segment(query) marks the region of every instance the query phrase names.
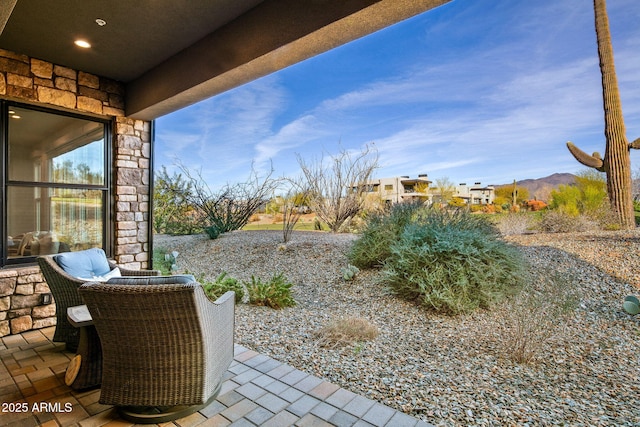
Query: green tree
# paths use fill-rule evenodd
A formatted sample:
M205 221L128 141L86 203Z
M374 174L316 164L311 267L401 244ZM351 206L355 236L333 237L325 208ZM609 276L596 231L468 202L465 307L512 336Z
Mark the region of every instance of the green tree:
M181 174L174 173L173 175L169 175L165 166L162 166L160 171L157 172L154 182L153 205L153 228L155 233L178 234L192 234L203 230L194 208L187 202L192 193L192 188L191 183L185 180Z
M551 193L551 199L550 208L559 210L573 216L578 216L580 213L579 204L581 197L581 192L576 186L570 185L560 185L557 190L553 190Z
M507 185L496 187L495 190L494 204L499 205L513 205L514 185L510 184L511 185ZM530 199L530 194L527 188L520 186L515 187L516 200L516 204L520 205Z
M603 174L594 170L585 170L577 174L575 185L560 185L557 190L551 191L551 199L550 208L557 209L573 216L583 214L593 218L600 218L607 208L606 203L607 198L606 183L606 179Z
M601 212L606 208L607 192L607 187L606 178L604 174L594 169L587 169L577 174L576 179L576 187L581 191L580 210L583 214L592 215Z
M431 191L433 192L434 198L440 203L446 204L452 199L455 193L455 186L453 182L447 177L443 177L435 179L435 187L432 187Z

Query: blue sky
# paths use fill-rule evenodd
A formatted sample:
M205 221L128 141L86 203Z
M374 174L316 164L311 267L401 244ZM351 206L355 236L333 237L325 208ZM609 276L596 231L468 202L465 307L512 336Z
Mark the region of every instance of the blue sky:
M274 176L296 176L299 171L296 154L309 161L345 150L359 150L367 144L375 145L380 157L376 178L427 173L431 180L447 177L454 183L479 181L485 184L500 184L562 172L574 173L585 169L572 158L564 144L570 140L588 153L605 150L601 86L591 0L455 0L450 3L343 46L156 120L155 166L174 170L178 161L193 170L200 170L210 186L247 180L252 163L259 172L274 168ZM609 0L608 8L618 79L629 141L640 136L640 1L636 0ZM640 149L631 152L633 170L640 170Z

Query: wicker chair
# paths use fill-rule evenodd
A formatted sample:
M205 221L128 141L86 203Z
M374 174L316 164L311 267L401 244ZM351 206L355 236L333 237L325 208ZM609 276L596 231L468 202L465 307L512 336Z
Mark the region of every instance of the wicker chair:
M50 289L55 301L56 307L56 329L54 334L53 341L58 342L65 342L68 350L72 351L76 351L79 341L79 330L71 325L67 319L67 308L84 304L77 291L78 287L87 281L70 275L63 270L55 260L60 254L55 255L44 255L37 258L41 271ZM153 270L132 270L119 267L121 276L157 276L161 272ZM114 262L108 261L112 271L116 266Z
M183 417L208 405L219 393L224 374L233 360L233 346L235 295L230 290L214 302L207 297L200 283L157 284L158 280L166 283L166 278L129 279L123 277L104 283L86 283L80 287L79 292L87 305L102 344L103 370L100 403L116 406L122 417L136 423L160 423Z

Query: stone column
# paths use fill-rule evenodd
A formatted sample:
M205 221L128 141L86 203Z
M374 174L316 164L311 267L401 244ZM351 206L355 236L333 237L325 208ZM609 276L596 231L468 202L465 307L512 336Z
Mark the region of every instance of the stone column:
M116 145L115 160L116 172L114 177L115 207L115 248L114 255L117 263L127 268L138 269L146 269L149 265L149 224L151 143L150 122L118 117L116 121Z

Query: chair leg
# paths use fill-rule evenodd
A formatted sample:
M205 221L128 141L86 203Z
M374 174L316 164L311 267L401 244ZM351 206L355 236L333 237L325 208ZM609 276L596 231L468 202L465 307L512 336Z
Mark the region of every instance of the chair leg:
M212 396L203 404L187 406L183 405L168 407L138 406L121 406L117 407L118 414L125 420L139 424L157 424L171 421L185 417L206 407L216 399L221 389L222 379Z
M80 340L76 350L76 356L70 364L70 368L65 377L65 383L75 390L82 390L99 386L102 379L102 352L100 339L94 325L80 327Z

